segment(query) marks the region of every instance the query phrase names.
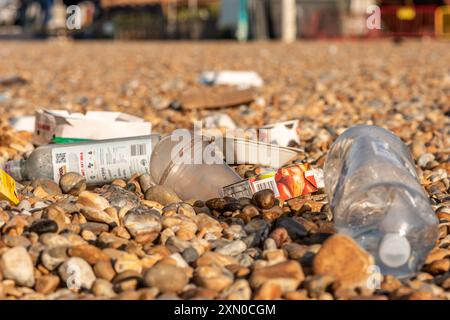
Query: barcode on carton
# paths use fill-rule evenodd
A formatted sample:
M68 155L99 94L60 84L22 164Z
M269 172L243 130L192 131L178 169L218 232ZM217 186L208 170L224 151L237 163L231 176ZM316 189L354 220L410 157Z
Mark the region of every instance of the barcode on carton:
M260 180L256 180L252 182L252 185L255 192L256 192L267 189L271 189L274 193L275 197L279 197L280 194L279 193L274 177L269 177L271 178L268 178Z
M135 144L131 145L131 156L140 156L145 155L147 154L146 145L145 143L141 144Z
M227 196L232 197L238 199L244 197L251 198L253 194L248 181L241 181L243 182L239 182L232 185L227 186L222 189L222 193L224 197Z

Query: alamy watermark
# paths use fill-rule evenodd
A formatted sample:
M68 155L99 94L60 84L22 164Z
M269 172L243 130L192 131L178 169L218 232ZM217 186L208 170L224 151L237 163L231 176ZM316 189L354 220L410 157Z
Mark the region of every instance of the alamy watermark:
M66 11L67 17L66 22L66 26L68 30L80 30L82 21L81 10L80 6L76 5L71 5L67 7Z
M379 6L375 5L371 5L367 7L366 12L369 15L366 21L366 27L370 30L381 29L381 10Z

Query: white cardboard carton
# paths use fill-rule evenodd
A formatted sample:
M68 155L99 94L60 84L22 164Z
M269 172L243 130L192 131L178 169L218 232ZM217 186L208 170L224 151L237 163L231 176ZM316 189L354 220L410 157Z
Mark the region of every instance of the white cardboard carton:
M268 144L263 142L230 137L222 137L222 139L217 139L213 142L224 152L226 163L230 165L245 164L258 164L274 168L278 168L286 164L304 150L301 149L281 146L273 144Z
M118 112L96 111L89 111L85 114L79 113L71 113L65 110L43 110L36 111L35 120L34 143L38 145L48 144L56 137L62 138L83 139L88 139L97 140L147 135L151 134L151 123L145 121L141 118L124 113Z
M13 118L10 121L11 126L16 130L19 131L23 131L34 132L35 130L35 116L21 116Z

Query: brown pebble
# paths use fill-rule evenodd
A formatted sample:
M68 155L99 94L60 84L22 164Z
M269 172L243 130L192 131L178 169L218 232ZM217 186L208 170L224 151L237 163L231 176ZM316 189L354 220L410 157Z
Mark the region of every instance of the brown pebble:
M36 280L35 290L40 293L44 294L48 294L55 291L58 286L60 282L60 278L57 276L50 274L49 275L45 275L38 278Z
M99 278L106 279L104 280L110 281L113 279L116 274L110 261L106 260L100 260L95 264L93 268L95 275Z
M275 198L274 193L273 191L269 189L265 189L257 192L253 195L252 200L259 208L264 209L268 209L272 208L275 204Z

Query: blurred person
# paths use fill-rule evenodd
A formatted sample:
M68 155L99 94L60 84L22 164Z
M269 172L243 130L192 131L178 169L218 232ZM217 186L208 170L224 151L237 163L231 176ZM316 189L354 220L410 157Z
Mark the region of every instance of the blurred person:
M49 22L52 16L52 12L53 4L54 4L53 0L39 0L40 5L43 12L43 28L47 28Z
M26 24L26 16L27 10L29 6L33 1L34 0L19 0L19 7L17 11L16 19L15 24L21 26L25 26Z

